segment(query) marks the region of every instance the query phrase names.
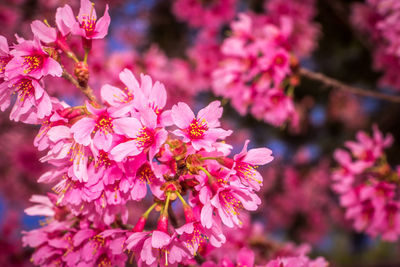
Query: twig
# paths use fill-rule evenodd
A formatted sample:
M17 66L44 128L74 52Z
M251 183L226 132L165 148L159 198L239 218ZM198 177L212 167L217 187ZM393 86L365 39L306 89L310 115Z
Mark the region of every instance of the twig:
M324 86L330 88L334 88L352 93L353 94L369 97L371 97L396 103L400 103L400 95L391 95L378 92L369 90L367 90L352 86L345 84L335 79L329 77L321 73L314 72L303 68L299 68L299 74L302 76L312 80L321 82Z
M96 97L93 93L93 92L92 88L88 85L86 87L82 87L76 79L69 73L63 68L63 70L62 77L69 81L79 89L80 89L85 96L93 103L98 105L98 102Z

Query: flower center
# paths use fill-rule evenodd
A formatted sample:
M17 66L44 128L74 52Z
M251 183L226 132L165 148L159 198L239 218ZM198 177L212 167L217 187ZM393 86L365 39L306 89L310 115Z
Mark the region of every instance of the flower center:
M105 243L105 239L101 236L100 235L96 235L89 239L93 242L92 244L93 250L94 248L93 254L96 254L99 249L99 248L104 247ZM107 266L106 264L105 266ZM110 266L109 264L108 266Z
M206 235L204 235L197 225L194 225L194 228L192 233L191 234L190 238L186 244L187 244L187 247L193 249L193 250L198 248L199 247L203 244L207 242L208 238Z
M241 201L234 197L230 192L224 191L220 193L220 199L225 211L229 214L234 215L238 215L238 210L243 208Z
M239 178L240 178L247 181L256 181L256 182L261 184L263 182L259 180L258 181L255 169L256 167L250 164L243 162L237 162L236 165L235 169Z
M207 122L204 119L200 121L196 119L193 119L188 128L188 132L191 139L199 139L203 137L205 132L208 130Z
M19 98L22 103L24 101L26 96L30 96L33 95L35 90L32 83L32 80L28 79L22 79L15 84L12 86L14 87L16 92L18 92Z
M155 176L153 172L148 164L145 164L141 166L137 172L137 179L139 179L142 183L146 183L146 182L150 185L155 178Z
M103 132L105 134L113 133L113 127L112 120L106 115L101 115L98 119L96 125L96 130L99 131Z
M282 67L286 62L286 58L282 55L277 55L275 58L275 64L278 66Z
M162 111L162 109L158 107L155 103L149 103L149 107L153 109L157 116L159 116Z
M139 132L135 138L136 144L138 148L143 149L150 147L153 144L154 140L154 135L151 129L147 128L148 127L143 127Z
M83 15L82 17L82 21L80 26L85 30L87 36L89 37L93 35L94 33L95 28L96 24L96 19L93 14L94 6L92 6L91 10L89 15Z
M108 156L108 153L107 153L102 150L101 150L98 155L97 158L95 165L96 168L104 166L105 168L109 168L107 167L111 166L111 161Z
M24 70L23 70L25 74L28 74L32 72L41 68L42 68L44 59L45 58L41 55L33 55L29 56L24 56L24 59L23 64Z

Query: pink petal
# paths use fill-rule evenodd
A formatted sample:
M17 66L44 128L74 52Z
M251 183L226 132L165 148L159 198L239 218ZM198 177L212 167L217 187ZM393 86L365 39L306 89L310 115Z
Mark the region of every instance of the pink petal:
M57 33L55 29L48 26L41 21L37 20L36 20L31 23L31 29L34 35L39 38L39 39L45 43L50 43L55 42L57 37Z
M190 108L186 103L180 102L178 104L173 106L172 108L172 112L171 114L173 121L179 128L184 129L188 127L195 117L194 114Z
M75 17L71 8L69 5L64 5L66 6L57 8L56 15L56 23L59 30L63 36L65 36L70 33L73 26L77 23Z
M93 119L89 118L82 118L71 127L71 131L74 135L74 138L77 143L87 146L90 144L91 139L91 135L95 127L96 123Z
M136 118L128 117L126 118L121 118L113 120L113 124L115 133L122 135L128 136L128 137L132 138L136 137L137 134L143 126L142 125Z
M95 12L94 6L92 2L88 0L81 0L80 4L80 8L79 12L78 17L79 22L82 23L82 19L83 17L87 17L91 15L95 20L97 19L96 10Z
M136 147L136 142L135 140L131 140L131 141L126 142L118 145L111 150L110 153L115 161L120 162L124 159L129 156L135 156L143 152Z
M252 149L247 152L247 154L242 161L249 163L253 165L262 165L266 164L270 162L274 159L272 155L272 151L270 149L266 148L255 148L257 149Z
M219 119L222 115L223 109L220 105L220 101L213 101L206 107L202 109L198 112L197 118L198 120L205 119L205 120L210 128L215 127L219 127L220 125Z
M111 19L110 18L108 11L109 8L107 4L106 7L103 17L102 17L97 21L96 26L96 32L93 36L92 38L96 39L100 39L104 38L107 34Z
M157 248L161 248L169 244L170 242L171 237L168 234L161 231L157 231L157 230L153 232L151 241L152 247Z

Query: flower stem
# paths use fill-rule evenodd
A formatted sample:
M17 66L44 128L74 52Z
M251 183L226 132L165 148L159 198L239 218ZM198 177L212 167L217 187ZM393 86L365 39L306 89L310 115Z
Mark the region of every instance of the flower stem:
M150 213L158 204L156 201L152 206L150 206L142 216L143 217L147 219Z
M213 182L215 178L207 171L209 170L207 170L203 167L202 166L198 166L198 168L204 172L208 177L209 178L209 182L211 183Z

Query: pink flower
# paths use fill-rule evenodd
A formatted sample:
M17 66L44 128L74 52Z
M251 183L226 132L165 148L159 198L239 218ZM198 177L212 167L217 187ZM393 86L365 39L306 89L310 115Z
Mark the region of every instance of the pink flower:
M7 65L5 70L5 74L8 79L13 79L20 75L24 76L28 76L36 79L40 79L44 76L49 75L60 77L62 73L62 69L58 62L51 58L47 52L41 47L39 39L35 39L32 41L24 41L14 46L14 49L10 53L14 56L11 60Z
M170 236L170 235L161 231L155 230L150 233L141 232L137 232L130 235L126 241L126 245L127 249L132 250L136 255L138 263L141 264L151 265L156 263L162 266L167 266L170 264L176 264L180 262L189 257L190 253L180 242L178 242L175 235Z
M218 139L224 139L232 133L232 131L219 128L220 124L219 119L222 114L222 109L219 101L215 101L199 111L196 118L194 114L188 105L181 102L173 106L171 115L174 123L181 130L176 130L173 132L175 135L183 137L183 142L190 142L195 149L199 150L203 148L207 151L212 151L212 144Z
M79 13L77 17L78 21L73 25L72 31L74 34L79 35L87 39L102 39L107 35L110 22L110 17L108 13L108 5L106 5L105 11L103 17L97 20L96 12L94 8L94 4L88 0L81 0L81 5ZM69 25L70 17L64 19L64 23L67 27ZM64 10L64 12L68 12L68 16L70 16L69 10Z
M164 183L164 179L156 176L149 163L145 162L139 167L134 175L133 179L134 179L132 188L130 192L131 198L132 200L139 201L143 199L147 193L147 186L149 186L153 194L158 197L164 193L158 188Z
M136 156L142 153L149 153L149 160L151 161L164 143L167 137L167 132L165 129L157 127L157 115L153 110L147 109L140 112L142 122L134 118L122 118L117 122L123 125L119 133L127 137L126 141L121 142L111 150L111 154L116 161L121 161L129 156Z
M90 104L86 102L86 109L90 112L90 116L85 117L76 122L71 128L71 130L77 143L88 146L92 141L96 148L100 150L109 151L111 148L114 133L123 134L130 126L139 124L135 118L121 118L126 112L122 109L104 108L96 109Z
M20 76L6 83L9 87L0 86L0 107L3 112L10 104L10 98L13 93L17 94L17 99L12 110L10 115L10 119L17 121L21 120L24 121L27 116L34 116L41 119L50 114L52 110L52 104L49 95L45 91L39 82L35 79L28 77Z
M207 175L198 177L198 179L202 179L199 186L201 188L199 194L199 200L204 205L201 210L201 222L204 227L209 228L214 224L214 215L218 215L218 218L227 226L231 228L235 226L241 227L242 223L239 216L241 210L256 210L261 201L259 197L249 188L243 185L237 180L231 179L231 171L218 168L218 166L209 165L210 171Z
M236 175L244 185L248 186L252 188L257 191L260 190L263 181L262 177L259 172L254 169L260 165L265 165L273 160L272 151L266 148L262 148L252 149L247 152L247 146L250 141L247 139L242 150L240 153L234 156L234 162L232 168L236 171Z

